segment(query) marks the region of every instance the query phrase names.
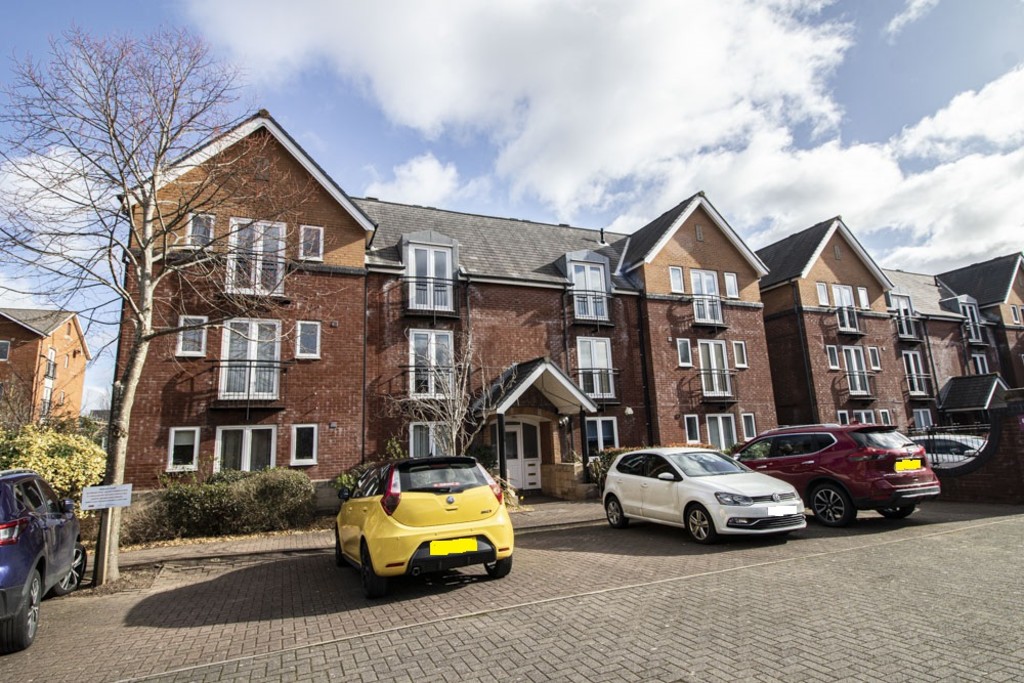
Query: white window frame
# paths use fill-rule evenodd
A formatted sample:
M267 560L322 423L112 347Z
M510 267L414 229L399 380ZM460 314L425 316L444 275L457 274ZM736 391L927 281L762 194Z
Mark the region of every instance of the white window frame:
M698 340L698 355L700 362L702 391L704 396L717 397L733 397L732 376L730 372L727 345L725 341L717 340ZM735 436L735 421L733 427ZM720 359L721 365L717 364Z
M594 418L585 418L587 433L583 436L589 443L589 429L591 424L595 425L598 445L597 451L589 453L592 456L597 452L611 448L618 448L619 446L617 427L617 419L614 417L598 417ZM602 426L604 422L610 422L612 426L612 437L613 443L609 444L605 442Z
M988 374L989 372L989 368L986 354L982 353L971 353L971 362L972 368L977 375Z
M738 442L738 435L736 430L735 417L732 413L720 413L718 414L708 414L705 421L710 444L718 448L724 452L728 452L729 449ZM723 443L720 445L715 443L712 437L713 431L711 425L713 421L719 422L719 430L723 438ZM730 425L733 442L728 444L725 443L724 425Z
M270 459L269 468L276 468L277 430L277 425L225 425L216 427L214 472L222 471L223 432L230 430L239 430L243 431L242 454L242 466L239 471L252 471L251 453L252 433L258 430L267 430L271 431L270 442Z
M290 458L290 465L295 466L316 465L318 461L318 449L319 431L318 424L292 424L291 429ZM312 457L304 459L298 458L296 454L298 442L297 433L299 429L313 429Z
M981 331L980 316L978 308L974 303L960 303L961 314L965 316L965 321L966 333L969 341L976 342L980 342L984 340Z
M684 427L686 435L686 443L701 443L700 432L700 428L699 415L695 414L686 414L684 417Z
M690 269L691 280L691 294L693 299L694 315L695 322L720 324L724 322L719 287L718 272L714 270L696 269Z
M281 322L276 320L240 318L226 321L222 327L221 359L222 363L218 392L218 397L223 400L276 400L279 394L280 378ZM274 330L274 355L272 359L261 359L269 364L273 379L273 389L269 391L256 391L259 373L255 362L259 360L259 349L260 345L259 330L261 326L272 326ZM233 368L230 363L230 342L233 334L244 334L243 339L247 344L246 355L244 359L247 374L245 391L227 391L228 381ZM236 325L248 325L246 332L239 332L232 328Z
M323 243L324 231L323 227L308 225L300 225L299 255L299 260L307 261L322 262L323 258L324 245ZM319 235L316 240L317 249L316 253L307 253L307 240L306 238L307 232L314 232Z
M737 368L748 368L748 359L745 341L732 341L734 366Z
M167 472L197 471L198 466L198 460L200 441L201 427L172 427L169 431L167 464L166 469ZM175 465L173 461L173 455L175 443L175 437L178 432L191 432L194 436L192 463L188 465Z
M321 356L321 323L317 321L312 321L300 320L296 322L295 345L295 357L303 359L319 359ZM315 326L316 335L315 352L303 352L301 348L302 336L302 328L305 326Z
M868 297L868 291L866 287L857 287L858 301L860 308L866 310L870 309L870 301Z
M842 346L841 351L844 365L848 380L849 389L851 396L870 396L871 390L868 369L863 346ZM851 364L851 359L857 362ZM860 367L850 367L856 364ZM859 385L863 382L863 386Z
M739 297L738 277L737 273L731 272L724 272L723 275L725 287L726 295L727 298L738 299Z
M835 345L826 345L825 348L827 358L828 368L831 370L841 370L838 347Z
M7 340L0 340L0 362L9 362L10 353L10 349L11 343Z
M186 245L192 248L203 248L208 246L212 243L214 236L215 217L213 214L191 213L189 219L186 230ZM209 218L209 233L206 237L205 242L197 240L194 230L194 222L196 217Z
M837 410L837 422L841 425L845 425L850 424L850 418L849 414L847 410Z
M1020 324L1021 320L1020 311L1019 306L1011 304L1011 314L1012 320L1014 324Z
M878 413L879 417L879 424L886 426L890 426L893 424L890 411L889 409L879 409Z
M934 423L932 419L932 414L930 409L926 408L913 409L913 418L914 426L919 429L923 429L932 426Z
M688 338L677 338L677 352L679 363L679 367L693 367L692 349L691 340ZM685 361L684 358L684 348L685 350Z
M425 244L409 244L408 249L408 261L406 273L408 280L408 300L410 309L428 311L454 311L454 252L451 247ZM422 262L418 258L421 254L425 257ZM424 272L420 272L421 265Z
M680 294L685 293L684 268L677 266L670 266L669 268L670 292Z
M823 282L817 282L816 287L818 302L818 306L828 308L830 305L828 285Z
M432 455L443 455L439 450L439 443L436 433L440 422L413 422L409 424L409 457L416 458L429 457ZM428 432L428 452L425 454L419 454L415 453L415 432L417 427L425 427Z
M756 419L754 413L741 413L741 422L743 433L743 437L744 441L748 441L757 436L756 423Z
M571 266L574 294L574 317L579 320L608 320L608 282L604 264L591 262L572 262Z
M229 292L256 295L279 295L283 293L285 269L284 244L286 224L282 222L256 221L240 218L230 218L229 249L227 264L227 288ZM237 282L237 276L242 256L238 243L243 232L250 229L254 230L254 239L248 275L250 286L242 285ZM262 278L263 268L268 263L276 264L278 276L273 286L269 288L263 285ZM268 243L272 248L268 249Z
M869 365L871 370L881 370L881 360L879 347L873 346L869 346L868 349Z
M906 350L902 352L903 363L907 379L908 392L912 396L921 396L927 394L926 374L924 372L924 367L922 357L920 352L915 350Z
M412 329L409 333L409 364L411 369L409 390L411 396L424 397L444 397L447 393L443 387L438 388L438 382L443 380L445 375L440 371L436 369L439 349L438 342L442 338L447 339L447 347L449 355L449 365L454 360L454 340L452 332L444 330ZM425 368L428 387L426 391L417 391L417 362L416 345L415 341L417 335L427 335L427 351ZM453 381L453 367L448 367L447 372L447 377L449 384Z
M177 342L175 355L181 357L205 357L207 350L207 327L202 327L198 329L188 330L179 330L177 337ZM194 316L184 315L179 317L179 327L185 327L200 324L205 325L208 321L207 316ZM198 334L198 339L200 346L200 350L185 350L184 346L187 334Z
M591 398L608 399L615 397L615 383L613 374L612 349L611 339L599 337L578 337L577 343L578 379L580 388ZM585 348L590 359L590 365L584 365L584 352ZM602 383L600 373L605 373L606 383ZM599 353L603 346L605 353ZM590 391L586 390L589 383ZM590 382L587 381L589 375Z

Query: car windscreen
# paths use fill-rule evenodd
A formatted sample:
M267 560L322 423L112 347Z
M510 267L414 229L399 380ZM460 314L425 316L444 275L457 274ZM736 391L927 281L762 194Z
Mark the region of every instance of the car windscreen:
M902 449L917 446L913 441L901 433L895 430L862 430L860 431L851 431L850 436L862 447L871 447L881 449Z
M750 471L747 467L723 454L715 452L686 452L669 454L665 456L682 471L685 476L694 477L710 476L745 472Z
M425 461L421 463L411 462L399 467L400 487L403 492L421 492L454 493L478 486L483 486L489 484L480 468L475 462L453 462L449 461L433 462Z

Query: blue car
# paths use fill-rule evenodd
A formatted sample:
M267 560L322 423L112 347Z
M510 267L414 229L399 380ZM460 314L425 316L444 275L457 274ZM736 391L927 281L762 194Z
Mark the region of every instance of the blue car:
M34 470L0 470L0 654L24 650L33 642L39 625L40 603L45 595L64 595L78 589L86 570L86 552L81 543L79 522L74 513L74 502L68 499L60 500L46 482Z

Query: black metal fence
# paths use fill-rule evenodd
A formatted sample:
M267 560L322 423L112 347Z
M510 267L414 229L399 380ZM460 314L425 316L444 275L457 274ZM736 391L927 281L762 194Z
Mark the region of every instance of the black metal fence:
M906 433L910 438L924 447L933 468L946 468L958 466L971 460L981 453L987 443L989 431L989 424L972 424L970 425L938 426L911 429Z

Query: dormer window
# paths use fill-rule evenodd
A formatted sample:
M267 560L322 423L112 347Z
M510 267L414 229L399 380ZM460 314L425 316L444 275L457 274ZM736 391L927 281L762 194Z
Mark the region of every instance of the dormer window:
M411 245L410 250L410 262L408 267L409 307L414 310L433 311L451 311L453 306L452 254L450 248Z
M983 341L981 332L980 317L977 305L972 303L960 303L960 312L966 319L964 324L965 334L969 342L976 343L980 343Z
M608 320L606 279L604 265L592 263L572 263L572 270L575 319L580 320Z

